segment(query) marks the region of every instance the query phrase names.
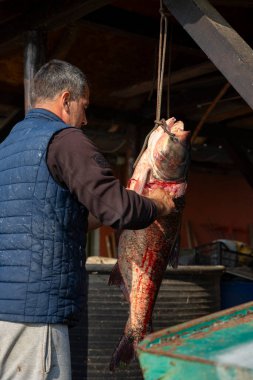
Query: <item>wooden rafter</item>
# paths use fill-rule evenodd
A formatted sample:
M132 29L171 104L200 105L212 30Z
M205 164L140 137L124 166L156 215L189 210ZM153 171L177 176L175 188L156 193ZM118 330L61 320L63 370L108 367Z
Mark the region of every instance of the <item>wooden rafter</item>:
M16 116L16 115L20 113L21 111L21 109L20 108L16 108L12 107L8 106L10 107L6 107L6 111L5 112L4 107L1 107L0 112L0 131L2 131L8 123L9 124ZM4 114L5 116L2 115Z
M248 8L252 8L253 7L253 3L252 0L228 0L230 1L224 0L213 0L211 1L215 6L230 7Z
M248 104L253 109L253 89L252 74L253 70L252 49L215 9L207 0L187 0L187 2L183 0L164 0L164 4L177 20L206 54Z
M52 58L63 59L63 61L71 48L78 34L79 29L79 25L78 25L74 24L69 24L64 30L59 41L58 42L55 48L48 59L54 59Z
M2 142L9 133L14 124L23 116L23 110L20 108L16 108L11 106L7 106L5 107L0 107L0 143Z
M230 85L229 83L226 83L219 92L202 117L195 129L191 139L191 140L193 144L195 140L204 124L207 119L209 115L215 107L216 105L223 96L227 91Z
M14 19L14 16L11 23L7 22L1 25L0 44L1 49L23 36L23 33L29 30L44 29L48 30L58 28L72 23L88 14L93 12L102 7L110 3L113 0L92 0L80 1L82 0L67 2L53 2L49 0L42 1L40 6L38 3L34 9L29 9L29 12L18 14Z
M236 138L229 136L227 136L225 144L226 149L233 160L244 176L250 186L253 188L253 165L242 146L238 144L238 142Z
M210 62L208 61L203 63L182 69L171 73L170 80L171 85L191 79L199 77L203 75L211 73L217 70L215 66ZM147 93L152 89L153 81L145 81L140 83L139 83L119 91L114 92L110 95L125 98L131 97ZM164 85L166 85L168 81L168 77L164 77Z
M226 103L224 103L220 100L213 112L209 115L208 120L209 123L214 123L221 122L235 118L244 117L242 116L253 114L253 112L251 108L241 99L242 100L234 101L229 101Z
M247 129L251 130L253 125L253 114L252 114L245 117L240 117L239 119L231 120L226 123L226 126L233 128L238 128Z

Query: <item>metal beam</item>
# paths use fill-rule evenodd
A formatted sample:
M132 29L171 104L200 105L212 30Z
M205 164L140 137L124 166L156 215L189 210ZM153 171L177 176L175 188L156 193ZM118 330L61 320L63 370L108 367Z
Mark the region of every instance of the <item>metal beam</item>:
M207 0L164 0L165 5L171 13L200 47L247 103L253 109L253 82L252 78L253 68L253 52L251 48L214 8Z

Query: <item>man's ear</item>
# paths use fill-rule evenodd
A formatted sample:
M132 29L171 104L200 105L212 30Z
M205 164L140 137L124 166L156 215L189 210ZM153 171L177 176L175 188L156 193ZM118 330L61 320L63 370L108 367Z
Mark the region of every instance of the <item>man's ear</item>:
M69 113L70 109L70 93L68 91L64 91L61 96L62 105L66 113Z

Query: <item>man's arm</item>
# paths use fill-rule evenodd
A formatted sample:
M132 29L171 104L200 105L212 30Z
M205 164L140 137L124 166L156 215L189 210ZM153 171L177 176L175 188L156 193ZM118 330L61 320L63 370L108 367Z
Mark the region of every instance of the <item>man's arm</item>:
M102 226L101 222L90 213L89 212L88 221L88 231L90 231L98 228Z
M55 135L48 148L47 157L47 161L48 167L54 179L61 185L68 188L71 193L89 210L89 212L103 224L116 228L138 229L147 227L155 220L158 215L161 215L168 211L169 206L165 206L161 194L153 202L146 197L156 197L153 195L141 196L131 190L126 190L114 176L108 163L103 156L89 139L85 136L81 130L73 128L66 128Z

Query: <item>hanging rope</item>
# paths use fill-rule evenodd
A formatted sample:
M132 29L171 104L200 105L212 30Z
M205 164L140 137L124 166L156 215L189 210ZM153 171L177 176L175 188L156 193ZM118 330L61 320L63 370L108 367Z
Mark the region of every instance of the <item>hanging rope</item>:
M149 133L146 137L141 150L133 166L135 168L147 146L149 137L152 132L161 124L160 117L161 119L161 109L162 99L163 85L164 71L166 51L167 37L167 18L164 12L163 7L163 2L164 1L160 0L160 15L161 13L160 22L159 48L158 57L158 64L157 87L157 96L156 113L155 126Z
M166 109L167 113L167 120L170 116L170 97L171 79L171 69L172 63L171 65L172 59L172 25L170 26L169 39L169 46L168 63L168 69L167 73L168 77L167 82L167 105Z
M161 13L160 22L160 32L159 43L158 62L158 66L157 87L157 95L156 116L156 121L159 121L161 116L161 111L162 97L163 87L164 69L166 52L167 36L167 28L168 30L167 23L167 18L163 10L163 2L164 1L160 0L160 15Z

